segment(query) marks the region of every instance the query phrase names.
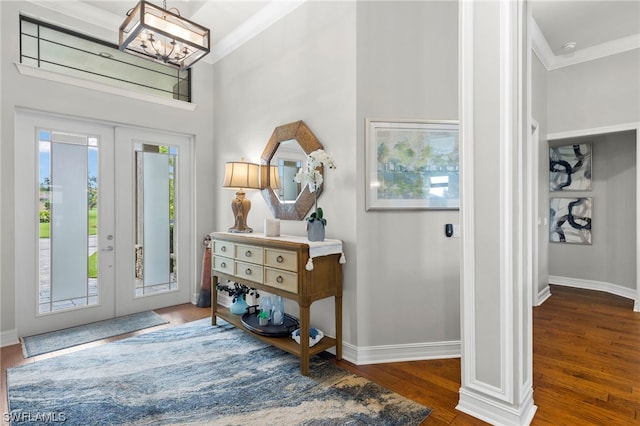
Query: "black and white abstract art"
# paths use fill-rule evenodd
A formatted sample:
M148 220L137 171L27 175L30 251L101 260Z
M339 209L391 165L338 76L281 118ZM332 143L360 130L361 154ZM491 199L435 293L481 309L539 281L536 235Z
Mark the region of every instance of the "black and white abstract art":
M550 198L550 214L549 218L550 230L549 241L556 243L592 244L592 197L573 198L563 197L556 198Z
M592 144L575 144L555 147L550 147L550 191L586 191L591 190L592 152Z

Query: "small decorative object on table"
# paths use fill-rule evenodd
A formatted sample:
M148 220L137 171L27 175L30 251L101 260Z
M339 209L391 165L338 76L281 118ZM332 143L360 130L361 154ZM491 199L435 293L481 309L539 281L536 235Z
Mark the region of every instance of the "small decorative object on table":
M271 320L272 316L272 312L273 304L271 296L264 296L260 305L260 313L265 312L265 313L267 320Z
M321 330L311 327L309 333L309 346L311 347L318 343L324 336L324 334ZM291 335L294 340L300 345L300 329L296 329Z
M274 296L274 301L273 303L271 319L274 325L282 325L284 322L285 315L284 308L284 299L280 296Z
M229 308L230 312L234 314L240 315L245 313L247 309L246 294L255 295L256 299L260 297L260 296L256 289L235 282L233 287L227 285L217 284L216 286L216 290L227 292L229 296L233 297L232 299L232 303Z
M324 241L324 230L327 222L323 215L323 211L318 206L316 189L323 183L323 176L321 172L323 165L331 169L336 169L333 158L321 149L319 149L312 152L306 157L306 161L295 176L294 181L301 183L303 187L307 184L310 192L315 194L314 212L307 218L307 225L308 239L311 241Z
M268 325L269 321L269 314L267 311L263 310L261 310L258 314L258 321L260 326L264 326Z
M242 323L246 329L252 332L263 336L274 337L287 337L291 336L292 332L300 327L300 324L298 319L288 314L284 314L284 320L281 325L276 325L268 321L266 325L260 324L261 315L266 315L266 311L261 311L258 305L248 306L246 313L241 318Z

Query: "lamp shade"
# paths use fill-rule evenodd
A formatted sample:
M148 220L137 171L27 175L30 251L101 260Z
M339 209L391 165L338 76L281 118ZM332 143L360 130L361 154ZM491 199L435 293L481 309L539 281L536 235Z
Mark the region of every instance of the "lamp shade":
M270 174L269 181L270 185L269 186L273 189L277 189L281 188L281 186L279 172L278 166L270 166Z
M179 69L186 69L210 52L210 30L180 16L179 12L175 13L142 0L128 14L119 31L119 49L148 59L167 64Z
M244 189L260 189L259 174L259 166L258 164L243 162L227 162L225 166L225 173L223 187L227 188Z

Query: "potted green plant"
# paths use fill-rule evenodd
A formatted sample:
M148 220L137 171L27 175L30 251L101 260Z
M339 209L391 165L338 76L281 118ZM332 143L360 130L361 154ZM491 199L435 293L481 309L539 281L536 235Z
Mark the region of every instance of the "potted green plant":
M229 309L231 313L240 315L245 313L247 308L246 297L247 294L251 295L255 295L256 299L260 297L259 293L255 288L251 288L245 285L234 282L233 286L225 285L218 283L216 286L216 290L225 292L233 299Z
M320 169L324 166L330 169L336 168L333 158L323 150L319 149L314 151L307 155L305 163L294 177L294 181L301 183L303 187L308 184L309 191L314 194L314 210L307 219L307 227L308 239L311 241L324 241L325 227L328 221L324 218L322 208L318 207L318 197L317 190L323 182L323 176Z

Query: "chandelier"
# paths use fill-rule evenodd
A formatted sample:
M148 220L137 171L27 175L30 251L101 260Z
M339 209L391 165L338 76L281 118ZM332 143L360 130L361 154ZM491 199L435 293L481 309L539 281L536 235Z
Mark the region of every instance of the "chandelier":
M133 8L127 12L127 16L119 31L119 49L141 57L172 66L179 69L187 69L210 52L210 30L180 16L180 12L175 8L167 9L165 0L163 9L146 1L142 0Z

